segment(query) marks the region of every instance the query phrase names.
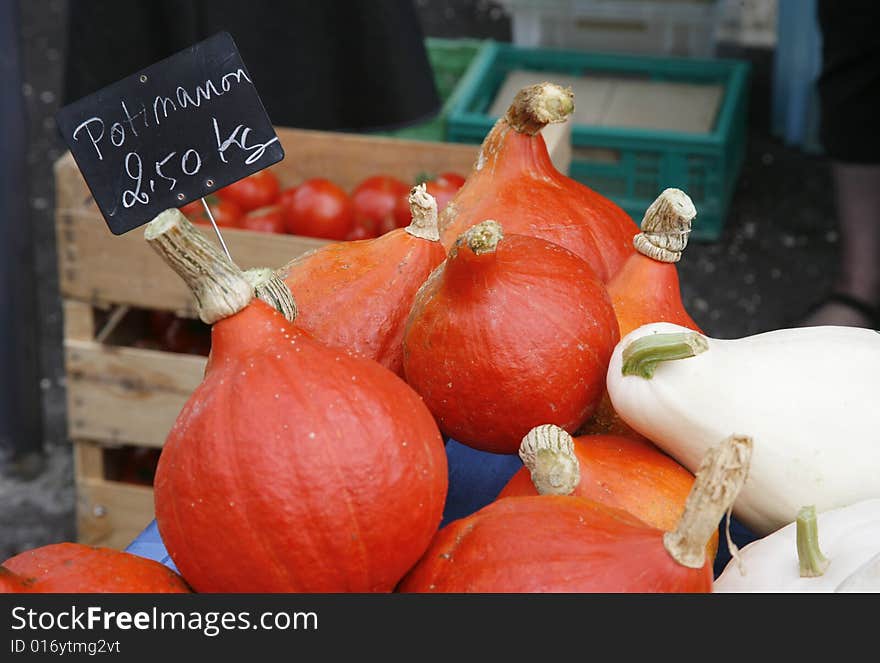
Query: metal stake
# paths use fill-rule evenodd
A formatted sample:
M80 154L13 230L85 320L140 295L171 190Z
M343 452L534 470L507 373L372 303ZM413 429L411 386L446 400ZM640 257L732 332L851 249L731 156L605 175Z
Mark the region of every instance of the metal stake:
M202 197L201 201L215 232L222 247L228 259L232 262L232 258L218 227L211 211L204 197Z

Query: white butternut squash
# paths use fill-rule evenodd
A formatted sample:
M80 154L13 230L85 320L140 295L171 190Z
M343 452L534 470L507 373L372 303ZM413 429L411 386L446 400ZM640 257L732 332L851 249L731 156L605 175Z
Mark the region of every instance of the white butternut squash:
M880 499L873 499L817 514L814 509L804 508L796 521L763 538L752 542L739 551L740 564L733 558L713 584L713 591L721 593L746 592L880 592Z
M638 328L619 341L611 358L607 375L608 394L615 410L624 421L693 472L708 448L732 433L747 435L754 439L754 454L749 476L733 508L735 516L761 537L794 521L802 504L814 505L821 512L880 496L880 332L850 327L813 327L778 330L733 340L715 339L671 323L653 323Z

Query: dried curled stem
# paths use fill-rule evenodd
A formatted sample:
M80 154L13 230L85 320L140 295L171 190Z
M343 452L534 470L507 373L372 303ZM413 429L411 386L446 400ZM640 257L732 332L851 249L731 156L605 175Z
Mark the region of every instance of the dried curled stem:
M490 253L495 251L499 242L503 239L504 234L501 224L493 220L485 220L467 230L460 238L459 243L465 243L475 255L481 255L486 253Z
M634 237L633 244L639 252L658 261L673 263L679 261L682 253L687 244L693 220L697 213L691 198L680 189L666 188L646 211L641 224L641 232Z
M552 494L559 495L568 495L572 493L580 481L579 464L574 452L574 444L571 435L563 429L555 425L547 424L533 428L523 439L519 449L519 455L525 466L529 469L532 481L538 493L542 495Z
M515 97L505 116L507 123L517 131L530 135L537 135L547 124L565 122L574 110L574 94L570 87L564 87L548 82L544 82L522 88Z
M427 192L426 184L422 183L412 188L408 198L412 219L406 230L410 235L430 241L439 241L440 237L438 225L438 211L436 199Z
M293 322L297 314L297 307L290 289L277 273L269 268L252 268L244 272L245 277L253 287L254 295L280 312L288 321Z
M208 325L238 312L247 306L254 297L253 288L239 268L216 246L199 233L178 209L170 209L161 213L145 226L145 239L186 283L195 297L200 319Z
M684 511L675 530L664 534L663 540L665 548L678 563L691 568L702 568L706 562L706 547L710 538L717 530L723 514L731 508L747 478L753 445L751 436L732 435L706 452L686 502Z

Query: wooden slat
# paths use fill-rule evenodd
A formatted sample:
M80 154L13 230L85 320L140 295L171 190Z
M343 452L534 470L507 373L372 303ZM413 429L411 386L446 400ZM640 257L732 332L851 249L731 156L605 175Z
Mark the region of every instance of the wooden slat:
M55 198L56 219L58 213L64 211L89 208L97 213L97 207L94 203L89 190L70 151L66 151L54 164Z
M282 128L277 128L279 139L285 149L285 159L271 168L282 182L295 185L310 177L326 177L348 191L368 176L383 173L411 182L422 173L434 174L447 170L468 174L477 158L479 147L474 145L404 140L394 138Z
M82 478L77 481L77 541L88 545L105 546L121 550L128 546L154 518L153 489L147 487L94 479Z
M479 146L474 145L405 140L385 137L276 127L276 132L285 151L285 159L269 168L285 187L296 185L308 177L326 177L348 191L369 175L385 173L411 183L420 174L452 170L467 175L476 160ZM56 196L56 208L59 214L79 210L87 210L95 215L100 223L105 223L71 154L67 152L55 162Z
M88 304L83 302L66 299L63 302L64 330L64 338L83 340L89 340L93 339L95 334L94 323L94 315L92 307Z
M98 443L88 440L73 440L75 471L77 478L103 479L105 474L103 449Z
M280 180L283 186L293 186L310 177L326 177L349 191L366 177L380 173L392 175L408 182L425 173L434 174L449 170L467 175L475 162L479 151L479 145L407 140L377 136L276 127L279 140L285 150L285 159L269 168ZM56 185L56 208L59 214L79 210L89 210L103 223L89 190L70 152L66 152L54 165ZM550 155L559 170L568 173L567 150L566 142L570 143L570 135L560 131L547 140Z
M279 139L285 149L285 159L271 168L283 183L294 186L309 177L327 177L349 191L365 178L378 173L385 173L411 183L420 175L451 171L466 175L471 171L479 152L479 145L406 140L375 136L281 128L277 128ZM546 138L548 152L558 170L568 173L570 165L571 129L557 124Z
M122 443L156 447L161 447L183 405L202 380L206 361L205 357L125 347L104 346L94 342L66 339L65 343L68 401L68 426L70 438L83 438L118 444Z
M65 239L58 252L60 288L62 296L82 300L96 305L125 304L142 308L172 310L191 317L195 315L193 297L181 279L162 260L143 238L143 230L137 229L120 237L112 235L101 218L89 212L73 212L63 215L59 222ZM304 252L325 244L325 240L286 235L278 235L224 228L223 237L236 263L243 268L264 266L277 268ZM198 228L211 241L217 242L211 228Z
M175 311L186 316L194 316L193 299L181 280L162 261L146 243L141 228L117 237L109 231L72 157L67 153L55 163L57 199L56 228L61 295L103 307L118 304ZM285 159L271 168L285 186L295 185L308 177L326 177L349 189L369 175L386 173L411 182L419 175L451 171L469 173L480 147L475 145L414 141L372 136L278 128L278 134L286 153ZM275 235L224 228L223 235L235 262L242 267L279 267L302 253L327 243L323 240L289 235ZM566 173L571 160L570 128L566 123L553 129L547 146L558 169ZM210 228L199 228L212 241L216 241Z

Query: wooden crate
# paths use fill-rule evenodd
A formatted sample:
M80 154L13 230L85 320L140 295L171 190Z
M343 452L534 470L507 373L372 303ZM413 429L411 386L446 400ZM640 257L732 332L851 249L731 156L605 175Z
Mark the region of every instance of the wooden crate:
M55 163L57 251L63 310L69 436L75 448L78 541L124 549L153 518L152 488L109 479L105 459L107 450L122 445L159 448L189 395L202 379L206 358L106 343L111 326L127 308L171 311L183 316L196 317L192 297L182 281L144 241L142 228L117 237L111 234L69 152ZM467 175L477 155L479 146L411 141L397 139L279 128L278 133L287 157L271 168L285 187L297 184L308 177L325 176L348 190L369 174L386 173L411 182L422 172L457 171ZM224 229L223 237L235 262L243 268L262 266L280 267L293 257L327 242L319 239ZM570 159L570 131L563 125L547 135L548 148L558 168L566 173ZM96 312L109 312L109 323L98 329ZM198 229L216 242L211 228Z

